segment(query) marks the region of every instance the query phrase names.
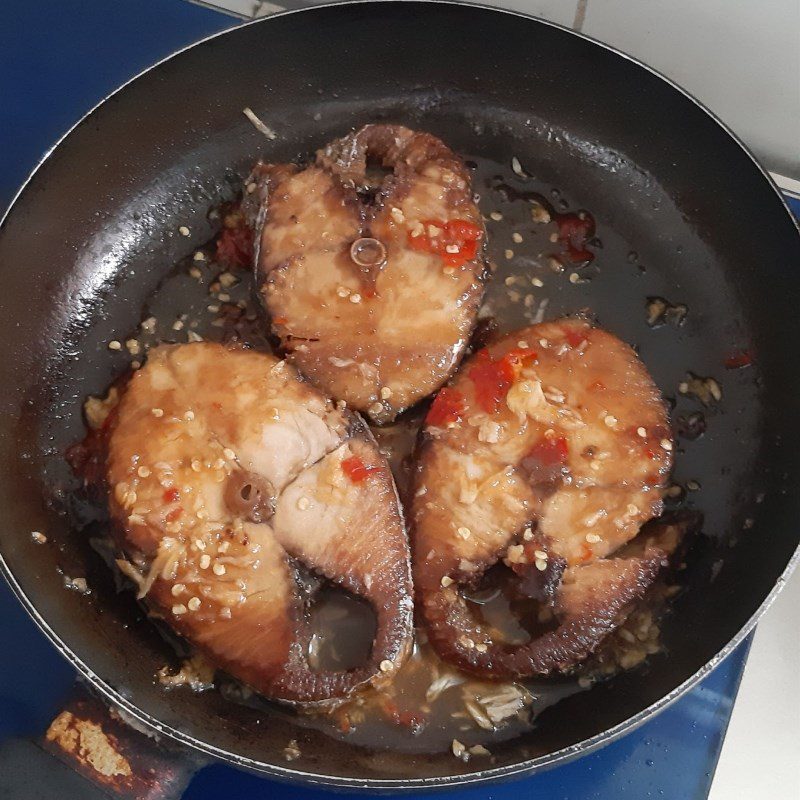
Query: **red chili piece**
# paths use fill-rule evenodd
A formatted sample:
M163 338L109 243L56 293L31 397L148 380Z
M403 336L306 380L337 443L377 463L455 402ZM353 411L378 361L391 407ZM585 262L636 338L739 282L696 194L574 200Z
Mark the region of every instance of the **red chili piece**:
M520 468L527 477L531 485L540 487L553 486L559 482L565 474L568 455L568 447L567 440L563 437L542 437L520 461Z
M507 394L519 372L522 361L518 353L527 351L512 351L497 360L492 360L488 350L484 349L477 353L475 363L470 369L468 375L473 382L478 403L487 413L495 413ZM537 354L532 353L534 360Z
M175 486L164 491L163 496L164 502L169 503L175 502L179 499L180 495L179 491Z
M529 452L527 458L535 459L545 466L562 465L567 462L568 454L568 444L566 438L562 437L552 437L554 438L543 437Z
M379 467L370 467L366 466L360 457L354 455L345 459L340 463L344 472L353 483L359 483L363 481L373 472L378 471Z
M459 391L444 386L439 392L432 403L425 420L426 424L439 427L454 423L460 422L466 412L464 398Z
M338 727L341 732L345 734L350 734L352 727L348 713L340 711L336 712L336 716Z
M515 377L523 367L535 363L538 359L538 354L536 350L518 348L511 350L504 357L515 370Z
M437 220L423 220L424 231L415 237L409 231L407 239L411 249L432 253L440 256L446 265L452 267L459 267L472 260L476 257L478 250L478 242L483 238L483 231L480 226L466 220L457 219L444 222ZM431 228L435 229L435 235L430 236Z
M572 328L566 328L564 331L565 337L570 346L574 348L577 347L587 340L588 336L587 332L583 330L577 331Z
M165 518L167 522L173 522L177 520L182 514L183 510L181 506L177 506L168 513Z
M555 220L558 230L558 241L563 245L563 253L572 263L588 263L594 259L594 255L587 247L588 242L595 234L595 224L593 218L585 212L581 215L574 213L559 213L555 215Z
M396 724L406 727L412 728L418 728L425 724L425 718L424 714L410 711L401 711L398 706L395 700L386 697L382 704L385 715Z
M753 362L751 351L743 350L742 351L734 352L725 359L724 366L728 369L737 369L750 366Z
M225 216L225 226L217 241L216 254L218 261L228 267L239 268L249 268L253 265L254 251L254 234L240 213L236 211Z

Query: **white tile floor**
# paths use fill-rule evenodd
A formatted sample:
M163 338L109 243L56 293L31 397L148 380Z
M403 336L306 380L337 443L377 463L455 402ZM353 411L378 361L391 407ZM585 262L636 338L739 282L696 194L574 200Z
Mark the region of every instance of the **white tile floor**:
M770 170L790 179L781 183L800 193L800 71L800 0L552 0L496 0L496 6L528 13L574 28L631 54L659 70L694 94L738 133ZM800 800L800 690L800 575L795 576L758 628L713 785L710 800ZM260 16L287 7L313 5L305 0L262 2L255 0L204 0L206 5L216 5L244 17Z

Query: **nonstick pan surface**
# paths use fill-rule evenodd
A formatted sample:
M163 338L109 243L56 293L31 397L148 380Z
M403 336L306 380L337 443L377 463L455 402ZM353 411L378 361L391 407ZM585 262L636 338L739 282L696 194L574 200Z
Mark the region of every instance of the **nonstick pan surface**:
M168 59L125 86L78 124L32 176L0 227L0 266L3 278L0 451L2 461L0 549L6 574L17 594L54 643L110 700L147 725L212 755L289 780L368 789L449 785L528 772L598 746L637 725L703 676L738 642L769 603L796 558L800 435L793 344L800 339L800 236L768 177L736 139L689 96L640 64L570 31L516 14L448 3L390 2L338 5L282 14L213 37ZM100 393L127 363L106 346L134 329L176 264L215 233L208 209L235 194L251 163L259 154L276 161L306 158L317 146L363 123L384 120L432 131L477 165L474 179L485 210L501 210L504 220L490 224L491 256L500 265L489 294L502 329L511 329L540 307L546 318L587 308L603 326L635 345L679 417L703 411L708 431L696 440L681 439L674 480L699 484L684 503L705 513L704 535L696 537L680 579L685 588L662 625L665 650L643 667L570 697L543 713L532 733L496 747L490 768L443 753L410 754L350 745L299 726L285 713L251 709L225 700L217 693L164 692L153 676L173 655L128 593L119 593L88 537L72 528L74 503L63 451L83 434L80 405L87 394ZM496 190L500 182L544 194L556 207L587 208L597 220L597 258L576 284L565 274L545 274L520 244L513 259L504 258L521 209ZM647 326L645 299L657 296L689 306L684 324ZM719 381L723 398L707 407L677 391L689 372ZM544 277L531 307L510 300L503 279L511 274ZM241 114L248 105L279 134L269 142ZM91 594L64 590L64 577L87 576ZM726 370L725 361L746 350L753 365ZM303 756L287 765L282 749L297 738ZM32 530L47 531L48 545L34 544ZM531 178L513 173L511 158L516 157ZM181 303L179 281L172 302Z

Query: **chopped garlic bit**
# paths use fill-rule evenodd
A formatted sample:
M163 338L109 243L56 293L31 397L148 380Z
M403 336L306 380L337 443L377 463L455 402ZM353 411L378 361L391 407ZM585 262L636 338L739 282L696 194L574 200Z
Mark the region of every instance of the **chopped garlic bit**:
M500 436L502 429L500 424L488 418L481 419L478 432L478 440L487 443L498 443L500 440Z
M533 203L531 209L531 217L533 222L541 224L548 224L551 220L551 214L546 208L546 207L539 203Z
M301 756L301 752L296 739L292 739L283 750L284 757L287 761L291 761L295 760Z
M508 547L506 558L509 563L514 564L518 564L527 563L523 545L516 544Z
M93 430L101 429L109 414L117 404L119 399L119 392L115 387L111 387L105 398L91 397L87 398L84 404L84 411L88 425Z
M474 502L478 496L478 489L477 484L467 479L464 475L460 475L460 485L459 502L468 505ZM416 496L420 496L426 492L424 486L422 490L417 492Z
M599 510L589 515L583 520L583 524L587 527L592 527L596 525L599 521L605 517L607 513L606 509L599 509ZM587 536L587 540L592 541L589 540Z
M431 703L438 699L443 692L450 688L464 683L465 679L463 675L453 672L447 672L434 679L426 691L426 702Z
M63 577L63 583L65 588L79 593L85 595L90 594L86 579L82 577L72 578L65 575Z
M162 667L157 674L159 683L166 688L172 688L187 685L194 691L198 693L212 688L214 681L215 667L201 655L196 655L182 662L179 670L173 673L168 666Z
M517 684L506 684L487 690L484 684L467 683L462 690L465 705L476 724L485 729L496 729L515 716L520 715L529 704L533 701L533 697L528 690Z
M526 173L517 157L513 156L511 160L511 166L514 173L520 177L529 177L528 173Z
M537 380L522 380L514 383L507 395L506 402L509 409L523 422L527 416L544 423L554 422L556 418L556 409L551 406L544 394L541 382Z
M690 372L688 375L688 380L680 383L678 389L681 394L690 394L695 396L706 406L710 405L714 402L719 402L722 397L722 390L718 382L713 377L702 377Z

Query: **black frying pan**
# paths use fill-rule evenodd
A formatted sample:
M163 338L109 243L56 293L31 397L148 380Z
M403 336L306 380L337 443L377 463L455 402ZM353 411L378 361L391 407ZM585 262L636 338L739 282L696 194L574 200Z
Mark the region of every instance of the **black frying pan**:
M119 91L81 122L34 173L2 224L0 242L3 285L0 452L2 460L0 544L5 574L24 605L55 644L107 699L145 724L218 758L293 781L369 789L441 786L530 772L601 745L639 724L698 681L752 628L797 559L800 468L799 382L792 347L800 338L800 236L769 178L731 133L682 90L627 57L562 28L513 13L446 3L393 2L339 5L282 14L213 37L159 64ZM291 716L232 704L216 693L164 692L152 678L169 657L168 647L127 594L117 594L102 560L69 524L72 482L62 454L82 433L80 409L84 395L101 391L123 367L124 358L109 353L105 343L136 327L146 301L173 265L213 234L207 208L235 194L239 180L259 153L273 160L296 160L352 127L387 119L434 132L479 166L475 177L486 208L514 209L489 184L494 175L595 215L602 246L584 284L553 274L540 296L548 296L547 318L588 307L602 325L636 345L666 396L676 399L675 419L703 409L708 431L696 441L682 440L674 479L700 482L684 503L705 512L704 536L696 538L680 581L686 586L663 625L666 650L643 667L570 698L543 713L534 732L495 749L496 763L481 772L445 753L407 755L353 746L296 726ZM707 409L675 391L688 371L720 380L723 399ZM683 326L647 327L645 308L648 295L689 305ZM266 141L240 113L249 105L279 133L275 141ZM88 576L91 596L65 591L60 573ZM725 358L744 349L755 356L751 367L725 370ZM493 252L500 262L511 229L493 227ZM298 738L304 756L287 765L282 750L289 739ZM523 321L521 310L499 313L504 329ZM47 530L48 545L32 544L30 530ZM514 155L532 177L520 178L509 167ZM498 301L507 264L494 279L493 297ZM181 224L191 227L191 237L177 235Z

